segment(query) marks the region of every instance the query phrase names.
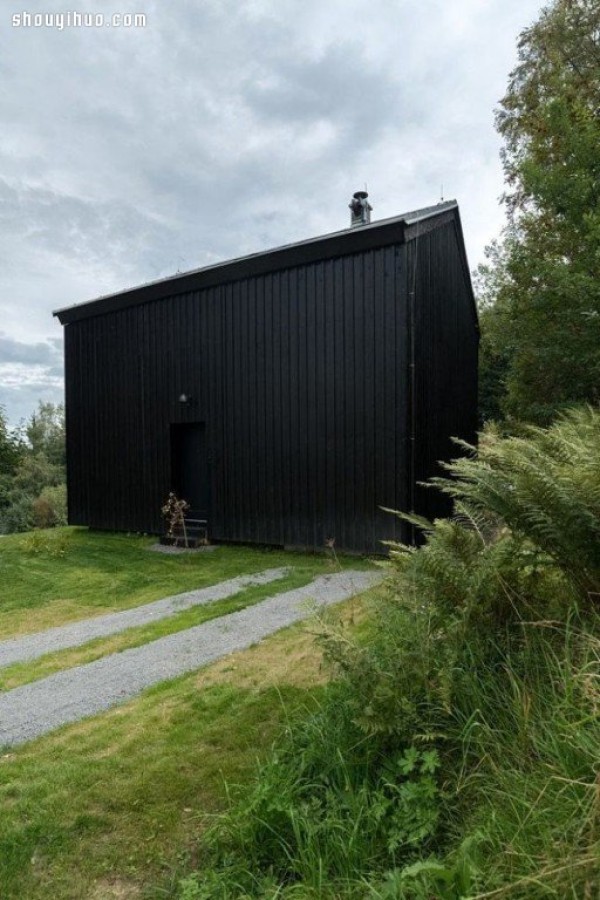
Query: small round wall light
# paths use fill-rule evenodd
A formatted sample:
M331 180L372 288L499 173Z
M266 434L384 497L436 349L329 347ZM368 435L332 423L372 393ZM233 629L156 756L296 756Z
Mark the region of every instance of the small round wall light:
M192 399L191 396L185 393L181 393L179 397L179 403L183 405L188 405L190 404Z

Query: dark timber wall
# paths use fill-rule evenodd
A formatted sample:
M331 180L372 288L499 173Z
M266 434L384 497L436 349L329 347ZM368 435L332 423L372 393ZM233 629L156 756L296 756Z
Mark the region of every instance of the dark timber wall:
M422 511L432 514L443 509L435 495L422 497L414 482L435 470L436 460L456 453L449 443L450 434L473 439L476 416L476 323L464 257L454 218L406 242L401 228L394 244L277 269L246 277L229 280L224 269L223 283L175 294L176 284L164 283L163 297L70 320L65 330L69 511L70 523L106 529L162 532L160 508L172 486L171 425L178 423L204 423L209 462L211 539L319 548L332 536L341 549L382 552L381 540L408 537L408 532L378 506L408 509L416 498ZM193 397L188 407L177 400L182 392Z
M453 438L458 437L472 444L476 443L477 421L477 386L478 340L477 319L470 292L470 276L459 250L459 241L456 226L452 223L428 232L408 244L408 268L412 278L409 300L414 328L414 361L411 400L414 445L413 449L414 495L408 505L429 518L449 513L452 505L434 489L421 487L421 483L433 476L446 474L439 461L447 461L461 454Z

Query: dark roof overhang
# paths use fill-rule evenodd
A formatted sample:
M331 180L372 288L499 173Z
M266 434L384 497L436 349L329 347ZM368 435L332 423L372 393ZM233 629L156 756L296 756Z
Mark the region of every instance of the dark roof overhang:
M411 240L454 219L458 225L459 241L466 269L467 283L471 285L457 203L452 200L387 219L244 256L146 283L129 289L57 310L53 313L63 325L91 317L113 312L144 303L204 288L326 259L333 258Z

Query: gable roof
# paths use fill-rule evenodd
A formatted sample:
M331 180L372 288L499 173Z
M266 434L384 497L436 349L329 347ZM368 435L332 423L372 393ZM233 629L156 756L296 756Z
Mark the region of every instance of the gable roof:
M461 251L469 285L470 280L457 201L450 200L392 217L251 254L165 277L79 304L72 305L52 312L63 325L83 319L174 295L295 266L411 240L424 232L453 220L457 223Z

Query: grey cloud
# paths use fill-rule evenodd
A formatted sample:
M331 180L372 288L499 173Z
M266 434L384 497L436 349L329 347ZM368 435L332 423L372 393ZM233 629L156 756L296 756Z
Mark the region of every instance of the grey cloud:
M64 396L62 386L50 386L43 381L38 384L29 384L9 389L5 388L0 383L0 405L5 411L8 422L13 426L18 425L21 420L27 420L37 408L40 401L58 404L64 402Z
M247 97L252 108L265 116L283 121L304 124L321 119L335 122L341 137L360 136L365 143L371 143L381 130L389 125L390 120L401 113L404 122L423 120L423 110L417 100L380 66L375 67L364 59L361 45L355 41L348 41L331 46L322 57L310 63L294 60L282 60L277 71L277 78L270 82L248 85Z
M9 423L16 424L23 418L27 418L37 407L39 401L63 402L63 383L62 340L53 338L46 341L30 343L15 340L4 334L0 334L0 407L5 408Z
M56 339L30 344L15 340L5 335L0 334L0 366L9 363L35 364L41 366L52 366L62 359L62 342Z
M10 389L0 383L0 400L27 416L37 400L36 390L51 399L59 394L61 329L51 316L51 310L184 269L345 227L349 194L367 180L377 218L437 200L442 180L448 196L458 196L473 264L502 221L495 201L502 184L492 112L514 61L515 36L537 12L539 0L459 0L454 4L425 0L418 4L400 4L395 0L304 0L178 1L144 0L148 23L144 31L11 29L9 15L0 19L2 91L0 98L0 319L5 334L0 343L0 365L13 365ZM17 385L27 366L37 385ZM61 0L47 0L48 11L65 9Z
M44 256L49 266L59 260L62 269L69 265L81 275L88 274L90 283L95 282L94 273L105 267L111 267L116 281L137 281L140 272L152 265L148 258L153 257L156 244L168 242L169 228L155 217L124 202L113 201L101 203L38 188L18 188L9 186L0 179L0 228L4 236L0 246L0 258L3 270L0 283L6 283L8 272L13 282L30 277L31 262L27 254L28 247L33 247L40 264ZM66 305L70 297L51 296L56 285L36 287L35 292L47 290L47 304ZM105 285L101 284L95 290L88 288L92 296L103 292ZM177 238L172 234L173 244Z

